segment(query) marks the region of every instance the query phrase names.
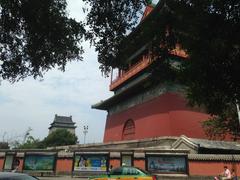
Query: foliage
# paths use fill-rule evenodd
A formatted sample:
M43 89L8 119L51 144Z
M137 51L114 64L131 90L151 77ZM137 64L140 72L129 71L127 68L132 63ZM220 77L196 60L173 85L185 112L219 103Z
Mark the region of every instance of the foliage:
M40 141L42 140L36 139L32 136L28 136L26 142L25 142L21 144L18 144L20 145L13 147L16 149L37 149L44 148L44 146L42 142Z
M126 36L127 32L132 29L132 28L137 22L138 13L143 7L144 0L97 0L99 1L91 0L83 0L88 4L89 4L91 8L87 16L87 25L89 25L90 30L89 32L92 37L92 41L95 46L98 53L98 60L101 64L100 69L107 75L109 71L111 66L116 67L117 64L122 63L114 61L119 50L119 46L121 42Z
M0 149L9 149L9 144L6 142L0 142Z
M66 0L33 0L35 1L27 0L0 0L0 58L0 77L15 82L28 76L32 76L35 78L42 77L43 73L54 67L58 66L60 70L64 71L66 63L74 59L80 60L83 52L82 48L79 44L85 33L85 31L82 23L79 23L72 19L67 17L66 8Z
M238 78L240 69L240 37L237 35L240 27L240 1L196 1L192 0L190 5L186 0L184 3L180 2L176 5L181 8L175 9L175 14L181 14L183 17L177 17L173 25L176 31L175 35L177 39L188 52L190 60L183 64L182 75L182 79L187 88L187 96L190 103L192 105L204 106L209 113L216 115L212 119L204 123L203 126L210 137L223 137L227 134L232 134L234 138L240 134L235 132L240 130L236 110L236 103L240 101L240 78ZM185 19L180 23L183 25L178 25L181 19ZM186 18L190 16L191 18Z
M42 140L38 139L36 139L28 133L28 134L25 141L21 143L21 142L16 140L12 145L14 149L43 149L52 146L71 145L76 144L77 142L77 137L65 129L57 129L51 133L46 137Z
M218 116L214 116L208 120L203 122L203 127L205 130L207 136L211 139L223 139L227 136L231 135L231 137L234 141L235 140L239 139L240 135L239 128L239 123L236 111L235 109L236 109L235 105L232 105L220 115Z
M182 24L187 27L178 26L181 31L189 36L184 37L183 35L177 34L177 37L180 39L183 46L188 52L190 56L190 60L185 65L183 69L184 79L188 88L188 96L192 104L200 105L204 104L209 112L213 114L221 114L223 110L227 109L230 104L236 103L236 100L240 100L240 79L238 78L238 73L240 69L240 48L238 32L240 25L240 20L239 16L240 10L232 8L230 7L239 7L240 3L236 1L213 1L213 5L211 1L198 2L192 1L192 4L187 7L190 13L192 12L191 19ZM184 20L187 16L187 14L182 14ZM181 12L186 8L180 9ZM179 4L180 7L183 4Z
M43 141L43 143L45 147L54 146L71 145L73 145L77 143L77 136L69 132L68 130L64 129L58 129L54 131L47 136Z

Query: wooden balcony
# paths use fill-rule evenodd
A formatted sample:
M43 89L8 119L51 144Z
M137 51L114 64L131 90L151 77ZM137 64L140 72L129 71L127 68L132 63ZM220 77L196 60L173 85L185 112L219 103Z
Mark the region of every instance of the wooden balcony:
M153 61L152 57L149 55L144 55L141 60L136 64L132 66L129 70L121 73L120 74L116 79L111 82L110 87L110 91L114 90L117 87L124 82L138 73L150 65ZM183 50L179 44L176 44L176 45L175 49L174 49L169 52L170 54L184 59L188 58L188 55L185 50Z
M132 66L129 70L124 72L114 80L111 82L110 86L110 90L113 90L114 89L125 81L137 74L137 73L141 71L147 67L152 63L152 61L150 57L151 56L143 56L141 60L136 64Z
M188 58L188 56L187 52L183 49L182 49L181 45L177 43L175 47L175 49L171 50L170 53L171 54L175 56L177 56L183 58Z

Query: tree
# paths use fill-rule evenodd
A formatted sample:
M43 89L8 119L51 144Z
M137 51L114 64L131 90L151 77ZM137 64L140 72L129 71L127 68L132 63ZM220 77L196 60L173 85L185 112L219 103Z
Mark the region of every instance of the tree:
M47 136L43 141L43 143L45 147L54 146L72 145L73 145L77 143L77 136L69 132L68 130L64 129L58 129L54 131Z
M87 24L90 28L89 33L92 37L91 40L95 46L98 53L98 60L101 64L100 68L106 76L110 70L110 67L116 67L120 62L115 62L116 56L121 48L119 47L122 41L126 36L127 32L132 29L132 28L137 22L139 14L138 14L142 9L145 2L144 0L99 0L98 1L92 0L82 0L90 5L90 10L87 15Z
M236 111L236 109L235 105L231 105L233 106L222 112L222 114L218 116L214 116L206 121L203 122L203 128L204 128L207 135L210 139L223 139L227 136L231 135L231 136L234 141L238 140L240 136L239 127L240 127Z
M85 30L83 24L67 17L66 8L66 0L33 0L35 1L27 0L1 0L0 5L0 78L15 82L28 76L32 76L35 78L42 77L43 73L57 66L59 69L64 71L66 63L72 60L80 60L82 59L81 55L83 51L82 47L79 45L85 33Z
M32 136L28 136L25 142L21 144L19 144L13 148L17 149L38 149L45 148L43 142L38 139L36 139Z
M236 103L240 101L240 78L237 77L240 70L240 40L238 33L240 26L240 1L206 1L202 2L192 1L191 4L187 4L178 3L180 8L175 10L176 14L182 14L181 19L186 19L188 14L180 13L187 8L190 13L191 18L185 22L181 22L182 26L177 24L181 21L176 19L174 25L176 30L181 32L174 35L181 41L182 45L188 52L190 56L190 60L185 63L182 70L183 79L187 88L187 95L189 102L193 105L204 106L209 114L214 115L212 119L205 123L203 127L207 128L207 132L215 132L218 130L217 134L233 134L235 139L239 134L239 125L237 114ZM210 124L214 126L205 126ZM209 131L208 127L212 127ZM180 34L184 32L185 35Z
M97 42L98 60L105 67L105 71L109 69L108 66L118 67L122 68L125 65L118 59L125 59L130 54L120 50L125 48L123 47L132 48L151 41L153 42L153 49L159 49L159 44L161 44L160 50L158 56L166 64L167 57L166 52L170 50L175 43L180 43L183 49L186 49L189 56L189 60L182 64L180 70L173 72L177 74L178 80L186 85L187 98L190 104L205 107L208 113L219 117L224 124L228 124L229 119L233 119L235 125L237 121L235 114L236 112L235 104L240 102L240 80L239 76L240 68L240 38L239 34L240 24L240 1L230 0L207 0L203 1L195 0L176 0L168 1L164 0L160 1L162 8L151 21L145 29L144 36L139 33L135 40L131 35L127 38L127 31L133 27L133 22L128 19L129 17L136 18L136 12L140 10L144 2L140 1L132 4L126 4L133 1L117 0L102 1L86 0L93 7L88 15L91 30ZM234 109L234 113L226 113ZM166 28L168 28L168 35L166 35ZM115 14L119 16L108 16ZM140 31L140 27L135 30ZM226 115L231 116L226 119Z
M52 146L71 145L76 144L77 142L77 137L73 134L68 131L69 130L63 129L58 129L49 134L49 135L42 140L34 138L35 137L31 136L28 129L26 133L24 133L28 135L24 135L24 141L20 142L22 141L15 140L12 144L14 144L11 146L15 149L43 149Z
M30 127L28 127L26 131L21 135L19 135L15 137L11 138L12 140L9 139L9 143L11 146L11 148L16 149L36 149L45 148L44 145L40 139L37 139L32 136L30 132L32 131L32 128ZM19 139L20 138L22 139Z
M9 146L7 142L0 142L0 149L9 149Z

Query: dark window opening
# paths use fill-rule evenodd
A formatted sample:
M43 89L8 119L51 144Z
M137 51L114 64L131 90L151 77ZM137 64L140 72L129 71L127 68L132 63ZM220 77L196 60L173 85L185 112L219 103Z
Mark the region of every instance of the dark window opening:
M131 119L130 119L126 121L124 126L122 136L122 140L130 140L135 138L135 124L133 120Z

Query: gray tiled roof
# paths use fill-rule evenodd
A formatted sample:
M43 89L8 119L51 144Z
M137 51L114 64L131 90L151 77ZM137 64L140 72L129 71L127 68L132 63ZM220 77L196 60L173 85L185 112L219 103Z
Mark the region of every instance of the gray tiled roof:
M72 116L67 117L69 116L58 116L56 113L54 120L54 122L70 124L75 124L72 120Z
M201 148L216 149L222 149L239 150L240 152L240 144L239 142L225 141L215 141L203 139L192 138L188 138L191 142L197 145Z
M231 155L225 154L188 154L188 159L191 160L205 160L220 161L220 160L223 161L240 161L240 155L232 154Z
M194 138L189 138L183 135L179 138L179 139L172 144L172 148L175 149L189 149L190 151L190 153L196 154L240 154L240 144L239 142L227 141L222 141L210 140Z
M74 128L74 129L76 128L75 124L76 123L72 121L72 116L58 116L56 113L53 123L51 123L49 129L54 128L52 127L67 128Z

